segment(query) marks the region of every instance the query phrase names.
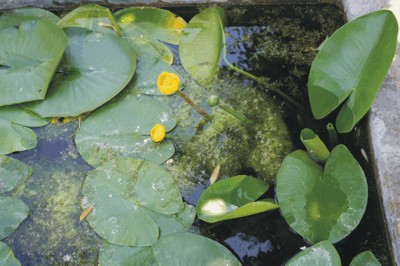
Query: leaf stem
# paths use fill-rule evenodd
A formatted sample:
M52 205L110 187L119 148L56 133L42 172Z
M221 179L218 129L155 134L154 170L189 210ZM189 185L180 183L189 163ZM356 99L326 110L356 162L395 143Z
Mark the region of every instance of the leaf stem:
M220 101L218 106L222 109L236 118L241 121L247 123L252 123L252 121L247 118L247 117L230 107L225 104L224 102Z
M211 121L213 120L213 116L209 114L202 109L196 104L185 94L180 90L177 90L177 94L185 101L195 109L199 114L203 116L206 120Z

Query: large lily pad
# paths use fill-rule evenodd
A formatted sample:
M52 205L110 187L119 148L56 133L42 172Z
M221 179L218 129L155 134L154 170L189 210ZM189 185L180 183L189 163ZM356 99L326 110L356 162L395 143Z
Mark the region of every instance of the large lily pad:
M268 191L269 185L265 181L249 176L240 175L219 181L213 184L203 192L196 206L197 214L200 220L212 223L224 220L238 218L255 214L269 210L278 208L278 205L275 204L273 200L261 200L256 202L252 202Z
M333 243L337 242L344 238L354 230L359 223L366 209L368 194L366 178L362 169L356 160L344 145L338 145L332 151L326 162L324 169L309 157L306 152L299 150L293 152L284 159L278 172L276 192L278 201L283 215L288 224L298 233L310 242L315 243L325 240L329 240Z
M121 91L128 83L131 79L135 71L136 65L136 56L128 42L114 35L94 32L81 28L66 28L65 30L69 38L69 42L64 57L52 82L44 101L38 101L24 105L43 117L58 117L77 116L85 112L92 111L111 99Z
M313 265L336 266L341 266L341 260L339 255L334 246L328 241L323 241L310 247L299 253L287 262L286 266L296 266Z
M156 244L151 247L123 247L104 243L100 250L99 259L99 263L102 265L116 264L125 266L136 265L162 265L166 266L207 265L213 265L217 266L222 265L226 266L241 265L234 255L226 248L217 242L201 236L189 233L172 234L159 240Z
M337 130L342 133L351 131L354 126L368 111L390 67L396 48L398 29L396 18L390 10L380 10L360 17L346 24L334 33L329 39L324 42L311 67L308 83L308 92L312 111L315 118L319 119L323 118L345 102L338 115L336 121Z
M173 179L163 168L147 161L128 159L118 159L120 160L111 161L88 173L83 185L82 191L83 197L82 204L83 210L92 205L93 209L86 219L97 234L114 244L130 246L147 246L156 242L159 236L159 228L155 220L146 212L147 208L156 213L167 215L178 213L183 210L184 206L180 192Z
M0 99L0 105L7 105L24 102L44 99L49 85L52 78L62 57L65 48L67 44L67 39L62 29L46 19L41 20L23 21L16 25L16 27L9 27L0 31L0 94L2 95Z
M32 173L32 169L27 165L16 159L2 155L0 155L0 193L6 192L12 190L25 181L29 177L30 177Z
M122 36L122 32L119 26L116 22L112 14L108 8L100 6L96 4L86 4L78 7L67 14L61 19L56 23L61 27L79 27L86 28L93 31L98 31L108 33L116 33L120 36Z
M75 140L78 150L81 155L90 165L96 166L115 157L127 157L144 159L159 164L170 158L174 153L174 148L173 144L166 140L159 143L152 142L149 135L152 127L156 124L163 124L168 132L177 124L171 109L165 104L146 96L129 96L120 99L116 102L110 103L95 112L82 123L75 136Z
M5 244L1 242L0 243L0 265L7 266L19 266L21 265L19 261L15 257L14 253L13 253L12 249Z
M144 43L153 48L153 54L162 58L167 63L172 64L173 60L173 55L169 48L160 41L161 41L173 44L178 44L181 37L182 29L186 26L186 22L180 17L167 10L150 7L131 7L119 11L114 14L119 25L121 26L124 36L129 39L134 46L142 45ZM138 49L138 55L142 54L144 49Z
M223 20L224 22L224 13L222 8L216 7L212 7L204 10L191 19L184 30L179 46L179 55L183 66L192 77L202 85L207 86L213 83L219 70L219 63L223 46L225 42Z
M13 233L16 228L22 223L29 214L29 209L21 200L17 198L7 197L0 197L0 240L4 238Z
M30 129L26 127L16 124L10 121L4 119L0 117L0 137L1 135L0 144L0 154L8 154L17 151L22 151L31 149L37 146L37 137L35 133Z

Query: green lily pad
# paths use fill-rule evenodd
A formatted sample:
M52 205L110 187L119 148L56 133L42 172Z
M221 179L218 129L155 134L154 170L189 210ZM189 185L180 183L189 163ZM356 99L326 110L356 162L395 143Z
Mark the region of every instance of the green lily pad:
M92 31L98 31L108 33L116 33L120 36L122 36L122 32L119 26L116 22L115 19L109 9L96 4L86 4L78 7L67 14L61 19L56 23L61 27L80 27L88 29Z
M183 266L190 265L227 265L225 266L241 265L237 258L225 247L217 242L205 237L189 233L180 233L176 234L170 235L159 240L153 247L154 254L159 265Z
M138 44L147 43L148 46L152 47L156 54L169 64L172 64L173 60L173 54L167 46L160 42L161 41L173 44L178 44L182 33L182 29L186 26L186 22L180 17L167 10L150 7L131 7L119 11L114 14L119 25L121 26L124 36L131 41L134 46ZM139 55L143 53L143 49L138 49Z
M82 192L83 197L82 204L82 208L85 209L92 205L93 209L86 219L97 234L114 244L130 246L147 246L156 242L159 236L159 228L155 220L150 216L146 210L149 209L154 212L166 215L178 213L183 210L184 206L180 192L172 177L161 167L155 164L146 161L131 159L121 159L108 162L88 173L83 185Z
M2 96L0 99L0 106L5 105L44 99L51 80L61 59L68 40L62 29L45 19L40 20L24 21L18 24L17 27L9 27L0 31L0 93Z
M35 20L46 19L53 23L56 23L59 19L59 17L52 13L46 10L38 8L19 8L21 9L16 9L6 13L1 16L0 17L0 30L2 30L11 27L15 27L25 21L30 21Z
M283 216L292 229L312 243L316 243L325 240L329 240L333 243L340 241L353 231L359 223L365 211L368 198L367 182L363 171L357 161L344 145L338 145L331 152L323 168L310 158L306 152L299 150L293 152L284 159L278 172L277 179L276 194Z
M0 134L1 138L0 143L0 154L8 154L17 151L22 151L31 149L37 146L37 137L35 133L30 129L26 127L16 124L10 121L4 119L0 117Z
M165 104L146 96L127 96L105 106L94 113L81 123L80 129L76 130L75 141L79 152L86 162L95 167L113 158L122 157L127 157L143 159L159 164L163 163L173 155L175 150L173 144L166 140L159 143L153 143L149 135L151 128L156 124L163 124L168 132L175 127L176 121L171 109Z
M287 262L286 266L296 266L313 265L336 266L341 266L341 260L339 255L334 246L328 241L323 241L310 247L299 253Z
M0 193L2 193L13 190L19 185L23 183L26 179L30 177L32 173L32 168L18 160L4 155L0 155Z
M241 175L219 181L213 184L203 192L197 204L196 208L199 219L207 222L212 223L224 220L233 219L247 216L278 208L278 205L272 200L261 200L256 202L252 202L268 191L269 184L262 180L249 176Z
M29 214L29 209L21 200L17 198L7 197L0 197L0 240L3 239L9 235L14 232L14 231L26 218Z
M35 113L25 108L21 105L9 105L11 106L6 106L0 107L0 117L7 120L20 125L30 127L39 127L47 125L50 121L48 119L44 119Z
M222 265L226 266L241 265L235 256L226 248L217 242L201 236L189 233L177 233L165 237L156 242L153 246L145 247L123 247L104 243L100 249L99 258L100 265L121 265L125 266L136 265L161 265L165 266L208 265Z
M368 111L381 85L385 78L394 56L397 42L398 26L394 14L388 10L380 10L360 17L346 24L339 29L324 43L312 64L308 81L308 92L312 111L315 118L322 119L338 107L342 106L336 120L337 130L341 133L350 132L355 125Z
M225 43L223 20L225 20L223 9L218 7L212 7L204 10L200 13L194 16L189 22L184 30L179 46L179 55L183 66L188 73L197 81L204 86L208 86L214 83L214 82L219 70L219 63L222 53L222 49Z
M1 242L0 243L0 265L7 266L19 266L21 265L18 259L16 259L12 249L5 244Z
M91 111L95 109L108 101L118 94L128 83L131 79L135 71L136 65L136 56L128 42L114 35L94 32L81 28L66 28L65 30L69 39L68 47L66 49L64 57L52 82L44 101L38 101L24 105L29 109L37 113L43 117L60 117L77 116L85 112Z
M358 254L358 255L354 257L350 263L350 266L381 266L381 264L374 255L371 251L365 251Z
M173 65L172 64L174 60L174 56L171 50L167 46L162 43L158 42L148 42L141 39L128 39L128 40L132 47L135 51L137 55L139 62L147 60L153 61L160 60L169 65Z

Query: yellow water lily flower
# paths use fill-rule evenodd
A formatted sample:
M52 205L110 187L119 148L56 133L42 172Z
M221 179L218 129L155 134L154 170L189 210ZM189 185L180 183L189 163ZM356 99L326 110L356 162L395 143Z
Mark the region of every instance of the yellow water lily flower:
M173 26L174 30L180 33L183 29L184 28L185 28L187 23L186 22L185 20L180 17L176 17L173 22L172 28Z
M160 124L155 124L151 130L150 133L151 138L153 142L157 142L157 143L162 141L165 137L166 133L166 129L165 129L164 125Z
M173 94L174 92L178 91L180 84L180 80L179 76L174 73L166 72L162 72L158 77L157 81L157 85L160 92L167 95Z

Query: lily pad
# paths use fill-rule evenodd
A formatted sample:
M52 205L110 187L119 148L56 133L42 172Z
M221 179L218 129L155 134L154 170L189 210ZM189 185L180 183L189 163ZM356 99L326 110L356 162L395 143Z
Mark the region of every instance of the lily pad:
M374 255L371 251L365 251L358 254L358 255L353 258L349 265L352 266L381 266L381 264Z
M339 132L343 133L351 131L355 125L368 111L390 67L396 49L398 29L397 21L393 13L388 10L380 10L360 17L346 24L336 31L322 46L312 64L308 81L308 92L312 111L315 118L322 119L338 107L342 106L336 120L336 126Z
M189 233L180 233L176 234L173 234L159 240L153 247L154 254L159 265L183 266L190 265L227 265L225 266L241 265L237 258L225 247L217 242L205 237Z
M283 216L292 229L312 243L316 243L325 240L329 240L333 243L340 241L353 231L359 223L365 211L368 198L367 182L363 171L357 161L344 145L338 145L331 152L326 162L324 169L309 157L306 152L299 150L293 152L284 159L278 172L277 179L276 194Z
M7 120L20 125L30 127L39 127L47 125L50 121L48 119L44 119L35 113L25 108L21 105L9 105L11 106L6 106L0 107L0 117Z
M19 266L21 265L18 259L16 259L12 249L5 244L1 242L0 243L0 265L7 266Z
M150 7L131 7L118 11L114 14L119 25L121 26L124 36L131 41L134 46L138 44L146 43L153 48L162 59L163 57L165 62L172 64L173 60L173 55L169 48L164 44L161 41L173 44L178 44L181 37L182 29L186 26L186 22L180 17L167 10ZM138 49L139 57L143 50L142 49Z
M79 152L86 162L95 167L113 158L122 157L127 157L143 159L159 164L163 163L173 155L175 150L173 144L166 140L159 143L152 142L150 136L150 130L156 124L163 124L168 132L175 127L176 121L172 112L168 105L162 103L147 96L127 96L105 106L94 113L85 120L77 131L75 137L75 142Z
M127 41L114 35L94 32L81 28L66 28L65 30L69 39L68 47L66 49L64 57L52 82L44 101L38 101L24 105L43 117L60 117L77 116L85 112L91 111L95 109L108 101L118 94L128 83L131 79L135 71L136 65L136 58L135 54Z
M255 178L254 177L241 175L219 181L213 184L203 192L197 204L196 208L199 219L207 222L212 223L224 220L233 219L243 217L278 208L278 205L275 204L273 200L261 200L256 202L252 202L268 191L269 186L266 182Z
M6 13L1 16L0 17L0 30L2 30L10 27L14 27L18 26L21 22L28 21L44 19L46 19L53 23L56 23L59 19L59 17L54 14L53 13L43 9L37 8L19 8L21 9L16 9Z
M223 20L225 20L223 9L218 7L212 7L204 10L200 13L194 16L189 22L184 30L179 46L179 55L183 66L188 73L197 81L204 86L208 86L214 83L214 82L219 70L219 63L222 53L222 49L225 43Z
M130 246L146 246L151 245L156 242L159 236L159 228L155 220L150 216L146 210L149 209L154 212L166 215L178 213L183 210L184 206L180 192L173 179L163 168L155 164L146 161L131 159L121 159L108 162L88 173L83 185L82 192L83 197L82 204L83 210L92 205L93 209L86 219L97 234L114 244Z
M0 117L0 133L1 137L0 146L0 154L8 154L17 151L22 151L31 149L37 146L37 137L35 133L30 129L26 127L16 124L10 121L4 119Z
M296 266L313 265L336 266L341 266L341 260L339 255L334 246L328 241L323 241L310 247L299 253L287 262L286 266Z
M25 219L29 214L29 209L21 200L17 198L7 197L0 197L0 240L3 239L9 235L14 232L14 231Z
M24 21L20 23L15 27L9 27L0 31L0 93L2 96L0 99L0 105L6 105L44 99L51 80L61 59L68 40L62 29L45 19L40 20Z
M178 233L167 236L161 239L152 246L146 247L123 247L104 243L100 249L99 258L100 265L107 265L114 264L126 266L133 265L165 265L169 266L204 265L222 265L226 266L241 265L235 256L226 248L217 242L201 236L189 233Z
M0 193L2 193L13 190L19 185L23 183L26 179L30 177L32 173L32 168L27 165L16 159L2 155L0 155Z
M88 29L92 31L96 31L108 33L116 33L120 36L122 36L122 32L119 26L116 22L115 19L109 9L96 4L86 4L78 7L67 14L61 19L56 23L61 27L80 27Z

